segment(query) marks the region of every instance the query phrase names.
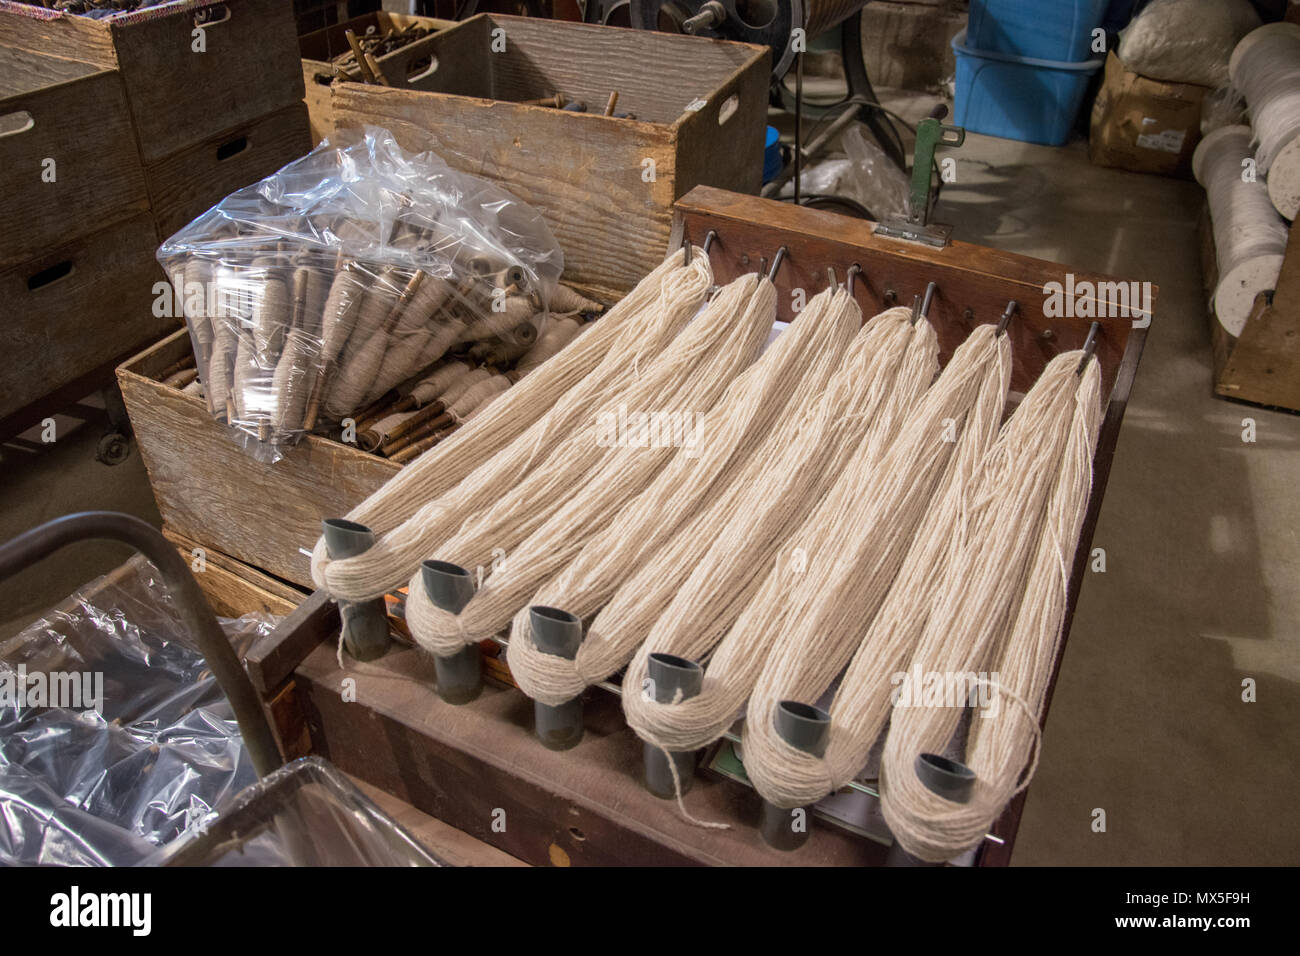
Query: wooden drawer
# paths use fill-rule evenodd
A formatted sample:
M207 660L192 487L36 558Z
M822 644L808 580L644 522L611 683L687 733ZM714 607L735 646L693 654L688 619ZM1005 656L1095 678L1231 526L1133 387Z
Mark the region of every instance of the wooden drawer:
M229 130L303 99L303 91L292 5L279 0L192 0L159 8L147 8L106 21L0 1L0 44L121 70L142 159L147 165L207 139L215 132Z
M673 202L699 183L755 193L760 186L770 60L767 48L707 39L537 19L482 14L428 39L436 68L418 79L389 78L394 87L336 81L331 92L337 127L374 124L391 130L405 149L432 150L452 167L496 180L545 216L565 252L566 270L572 281L607 297L620 297L663 260L671 226ZM558 92L586 103L589 113L575 113L521 103ZM617 109L635 114L635 120L601 116L612 91L619 92Z
M127 361L118 370L118 380L164 524L172 532L218 550L263 571L305 587L311 587L310 558L299 549L311 549L319 535L323 518L342 516L398 472L400 465L323 437L308 435L281 462L263 464L241 450L226 427L210 418L205 402L158 381L162 372L193 352L188 332L183 328Z
M0 270L27 261L44 250L95 231L106 222L144 212L149 204L120 74L83 63L0 46L0 174L5 184L0 196Z
M176 319L153 315L155 285L165 279L154 257L157 241L151 216L145 212L83 238L61 245L0 274L0 312L5 318L5 360L0 369L0 419L111 361L118 361L176 326Z
M146 167L148 190L160 241L166 239L234 191L257 182L309 151L311 146L306 107L300 102L289 107L209 138L175 155Z

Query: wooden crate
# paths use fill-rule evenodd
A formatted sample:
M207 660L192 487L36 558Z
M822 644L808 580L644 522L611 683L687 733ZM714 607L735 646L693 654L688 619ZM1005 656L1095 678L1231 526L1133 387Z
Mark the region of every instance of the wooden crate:
M301 549L310 549L320 535L321 519L343 516L398 472L400 465L320 436L306 436L284 459L272 465L259 462L239 449L227 428L212 419L203 401L159 381L162 372L193 353L188 331L180 329L118 367L118 380L166 530L295 584L311 588L310 559Z
M35 258L0 273L0 309L5 314L5 358L0 370L0 428L7 435L31 422L21 422L22 410L45 396L107 367L109 382L113 366L177 325L175 319L153 315L155 284L164 282L164 274L154 258L157 242L152 216L145 212L87 236L51 248ZM20 423L11 430L9 421Z
M883 863L886 848L855 833L816 824L806 845L792 854L765 847L757 833L758 797L736 781L700 774L686 804L701 819L727 822L730 830L703 830L682 819L672 802L655 799L640 784L642 743L625 724L617 700L601 687L586 692L584 740L561 754L546 749L532 736L532 703L514 689L488 685L476 701L457 708L436 695L432 662L420 651L401 645L377 660L342 671L337 663L338 613L324 592L317 592L246 656L253 683L268 700L292 681L313 752L327 756L337 766L534 865L604 864L855 865ZM874 236L872 224L810 209L699 187L678 203L674 234L698 240L715 230L710 257L718 281L725 281L785 246L789 254L777 275L778 299L787 309L796 286L811 294L823 288L828 264L842 277L853 262L865 270L854 290L866 316L887 305L889 292L907 303L932 280L940 286L929 315L940 336L942 363L976 324L996 323L1009 298L1021 305L1008 330L1014 343L1013 390L1027 389L1054 355L1080 347L1093 319L1045 314L1046 283L1064 280L1068 267L960 243L937 249ZM1104 414L1093 464L1091 496L1072 566L1064 634L1068 635L1123 418L1151 316L1104 318L1095 355L1101 367ZM1009 804L974 857L978 865L1005 865L1010 859L1025 793ZM343 703L337 690L343 677L358 673L356 702ZM1076 272L1075 281L1109 282L1108 277ZM503 833L491 824L501 809L510 823ZM1094 304L1113 312L1120 303L1109 296Z
M253 120L236 129L222 132L161 161L149 165L144 170L160 243L234 191L257 182L308 152L311 147L306 105L297 103L284 109Z
M1217 285L1218 272L1208 206L1203 212L1200 224L1202 262L1212 339L1214 363L1214 391L1220 397L1300 413L1300 243L1292 229L1276 288L1271 296L1264 292L1258 296L1239 336L1233 337L1216 318L1213 308L1213 291Z
M334 132L330 87L335 78L335 69L331 59L350 50L345 33L350 29L360 37L373 30L382 33L394 28L404 28L417 23L438 31L452 27L456 21L394 13L380 10L365 14L300 37L305 98L309 114L313 145ZM384 74L408 78L417 77L432 64L427 48L427 38L377 58ZM351 79L358 79L357 74L348 74Z
M432 150L453 167L496 180L545 216L565 252L566 271L572 280L609 297L623 294L661 261L671 227L673 202L700 183L753 193L760 187L770 61L767 48L722 41L573 23L481 14L430 39L437 67L424 78L387 87L339 81L332 86L333 109L338 127L374 124L391 130L405 149ZM589 113L571 113L521 103L558 92L586 103ZM619 92L617 109L635 114L636 120L600 116L612 91Z
M0 45L121 70L142 160L147 165L208 139L214 132L234 129L257 118L292 105L304 97L292 6L280 0L197 0L142 10L106 21L0 0ZM196 22L201 15L215 18L201 27L204 52L196 52Z
M106 224L148 210L147 193L121 79L117 72L37 53L0 47L0 172L5 184L0 196L0 270L20 264L43 251L101 229Z

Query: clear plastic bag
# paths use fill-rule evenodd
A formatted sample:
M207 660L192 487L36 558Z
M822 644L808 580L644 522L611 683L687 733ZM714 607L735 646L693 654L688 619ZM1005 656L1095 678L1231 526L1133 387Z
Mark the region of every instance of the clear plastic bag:
M500 354L517 355L539 338L563 265L563 253L539 213L493 183L451 169L433 154L404 152L386 129L367 127L341 132L265 180L234 193L166 241L157 253L188 323L209 412L233 427L247 450L270 462L312 428L340 422L425 370L451 350L478 343L501 344Z
M12 692L20 674L25 678L23 694L8 693L0 714L0 863L52 865L129 865L142 862L162 846L210 818L215 808L257 780L231 708L182 626L169 591L151 564L136 556L121 570L87 586L16 636L0 643L0 680ZM274 627L275 619L265 614L221 622L239 653ZM91 692L76 702L52 700L53 675L90 676ZM46 697L35 698L36 674L45 675Z
M806 194L844 196L854 200L866 208L876 221L906 214L906 199L910 185L907 175L888 159L882 149L868 138L864 127L860 124L852 124L843 135L839 144L846 156L842 158L831 156L808 166L801 174L801 189ZM793 184L789 183L782 190L781 195L793 195Z

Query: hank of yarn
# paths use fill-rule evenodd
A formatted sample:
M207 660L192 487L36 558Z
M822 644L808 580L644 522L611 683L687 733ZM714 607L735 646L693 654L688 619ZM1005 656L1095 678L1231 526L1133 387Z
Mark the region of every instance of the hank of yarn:
M554 454L557 446L592 410L626 390L641 377L641 369L667 347L697 311L713 280L706 255L694 255L689 266L682 267L683 250L677 250L594 327L546 364L545 374L531 373L480 416L422 457L355 509L349 517L378 531L392 529L366 554L336 562L329 561L322 539L313 550L313 576L336 597L354 601L381 595L406 580L434 545L458 528L465 515L473 513Z
M564 702L626 662L636 643L612 640L607 632L584 644L573 661L541 652L533 645L528 605L558 606L580 617L591 617L638 564L667 540L697 508L704 507L745 475L759 450L769 446L774 428L786 439L811 404L817 401L861 322L860 312L848 297L827 291L815 297L754 365L737 378L719 404L702 423L696 439L680 451L647 490L627 505L556 577L545 583L515 615L508 652L512 674L524 693L551 705Z
M832 382L793 442L782 442L760 459L719 530L708 534L705 548L651 619L645 639L628 669L629 686L639 686L646 679L649 654L663 652L701 661L716 645L700 694L688 701L662 705L646 694L626 694L622 703L630 726L646 740L668 750L694 750L717 738L727 729L751 689L779 627L760 624L784 606L787 590L797 578L809 543L821 535L823 522L843 508L844 491L829 499L828 492L851 474L868 474L883 443L899 423L897 411L919 398L937 370L937 340L928 322L912 326L909 310L897 307L875 317L859 333ZM622 615L635 622L642 603L637 595L626 612L620 606L621 591L592 628L614 626ZM630 581L626 593L649 583Z
M638 494L675 453L670 443L613 438L608 433L607 419L624 408L643 414L647 423L657 417L708 412L736 376L756 359L775 317L775 288L765 279L750 273L725 286L703 311L625 392L596 410L595 420L564 441L546 461L477 515L466 518L459 531L428 554L467 567L489 563L493 547L509 552L543 527L558 510L566 516L548 537L549 551L572 557L583 541L629 499ZM417 574L408 597L407 618L413 638L435 653L449 654L505 625L516 610L499 585L479 591L457 616L434 607L424 594ZM544 577L521 585L518 599L523 602ZM533 561L515 560L513 566L532 572ZM565 492L582 486L584 494L572 496Z
M984 752L1029 756L1024 745L1038 739L1037 710L1052 666L1064 616L1070 564L1090 490L1092 457L1100 415L1100 377L1097 361L1088 362L1081 376L1077 370L1082 352L1068 352L1054 358L1006 424L979 468L962 546L951 560L963 573L949 575L935 596L910 672L946 678L996 671L999 654L1013 662L1013 683L996 672L984 679L1000 705L995 732L1001 739ZM935 862L949 859L978 842L1002 807L1029 779L1024 762L1004 761L996 768L984 758L970 802L961 805L931 792L917 777L913 764L922 752L943 752L957 727L968 699L903 693L892 709L881 769L882 810L895 838L910 854ZM974 739L991 731L977 725L988 717L976 713ZM1026 682L1021 677L1031 669L1035 675Z
M767 661L750 704L746 725L746 767L765 797L781 807L811 804L849 780L860 769L888 711L890 676L899 670L904 653L919 637L919 630L883 623L899 614L906 618L925 606L936 565L952 544L955 520L964 512L974 473L998 433L1011 372L1009 339L986 324L973 332L903 426L862 497L868 511L858 529L864 533L833 546L846 552L832 564L814 558L802 592L791 601L794 616ZM797 750L771 730L776 706L784 698L814 703L850 654L854 657L841 682L832 709L831 735L824 759ZM907 474L906 488L892 488L891 475ZM821 589L813 607L807 587Z

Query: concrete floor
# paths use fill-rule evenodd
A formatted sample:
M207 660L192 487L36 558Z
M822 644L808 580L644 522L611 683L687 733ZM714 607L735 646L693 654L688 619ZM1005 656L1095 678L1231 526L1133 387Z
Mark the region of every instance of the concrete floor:
M1211 396L1209 327L1202 297L1195 225L1202 196L1196 184L1091 167L1082 143L1058 150L971 135L958 155L958 181L946 188L937 218L956 224L958 238L1160 285L1157 310L1123 429L1095 542L1107 551L1108 571L1086 579L1047 728L1043 758L1029 795L1015 857L1016 864L1295 864L1300 862L1300 836L1291 807L1297 778L1292 734L1300 722L1300 578L1299 417L1224 402ZM50 446L8 445L0 457L0 539L61 513L88 508L115 508L159 520L137 453L117 468L105 468L92 457L104 423L92 420ZM124 552L106 545L63 555L0 587L0 633L7 633L120 559ZM1241 443L1244 417L1257 421L1258 443ZM1242 702L1242 680L1256 681L1258 703ZM1097 807L1106 811L1106 832L1091 829Z
M1086 578L1047 725L1042 761L1029 793L1014 860L1019 864L1295 864L1300 861L1300 833L1292 806L1298 776L1293 731L1300 718L1300 500L1294 492L1300 472L1300 417L1227 402L1212 395L1210 332L1202 291L1196 225L1204 195L1195 183L1092 167L1082 142L1054 150L970 134L958 158L958 181L945 191L937 214L961 239L1159 285L1156 312L1123 427L1094 544L1107 550L1107 571ZM1257 421L1257 443L1242 443L1243 418ZM1257 703L1241 700L1246 677L1256 683ZM1091 829L1096 808L1106 810L1106 832Z

